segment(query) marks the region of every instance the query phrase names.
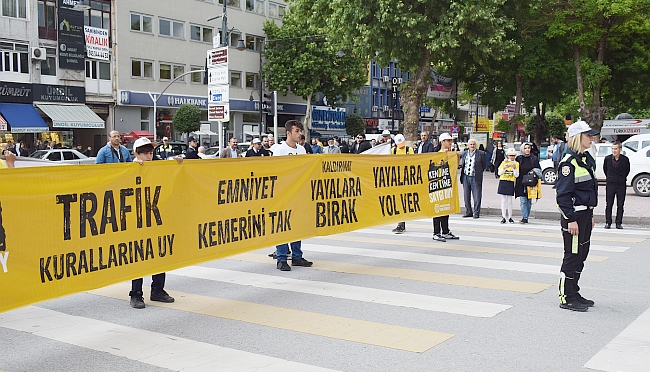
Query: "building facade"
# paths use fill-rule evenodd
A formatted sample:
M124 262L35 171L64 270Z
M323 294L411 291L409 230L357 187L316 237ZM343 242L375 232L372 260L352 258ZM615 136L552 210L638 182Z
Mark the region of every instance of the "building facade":
M105 53L99 58L87 57L84 49L87 32L93 32L107 36L101 38L104 44L110 43L112 0L93 0L89 9L75 10L76 0L10 0L2 2L2 11L0 15L0 123L0 146L5 146L8 141L23 141L32 152L38 140L53 142L69 147L78 144L96 147L106 142L106 128L112 120L111 114L114 103L112 68L113 57L108 44L103 47Z

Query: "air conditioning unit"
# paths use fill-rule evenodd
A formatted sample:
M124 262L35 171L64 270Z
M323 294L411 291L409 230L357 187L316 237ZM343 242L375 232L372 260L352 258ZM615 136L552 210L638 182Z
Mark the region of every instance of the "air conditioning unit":
M388 83L386 82L390 82L390 77L388 76L383 76L382 79L382 81Z
M31 49L31 59L36 60L45 60L47 59L46 50L45 48L39 47L34 47L32 48Z
M383 111L389 111L390 109L391 108L387 105L384 105L383 107Z
M378 106L372 106L372 110L373 112L377 112L378 110Z

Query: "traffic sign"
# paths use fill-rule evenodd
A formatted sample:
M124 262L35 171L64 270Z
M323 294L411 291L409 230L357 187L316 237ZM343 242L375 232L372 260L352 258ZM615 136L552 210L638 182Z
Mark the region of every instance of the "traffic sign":
M208 68L207 75L208 73L208 86L223 85L229 85L229 81L228 66L220 66L216 67Z
M212 104L225 103L229 102L229 87L226 85L220 85L218 86L209 86L208 89L209 90L208 95L208 103Z
M207 64L208 68L215 66L222 65L228 65L228 46L212 49L207 51Z
M456 124L454 124L451 128L450 130L452 134L458 134L460 131L460 127Z
M208 121L229 121L230 112L229 107L229 103L223 103L219 104L208 104Z

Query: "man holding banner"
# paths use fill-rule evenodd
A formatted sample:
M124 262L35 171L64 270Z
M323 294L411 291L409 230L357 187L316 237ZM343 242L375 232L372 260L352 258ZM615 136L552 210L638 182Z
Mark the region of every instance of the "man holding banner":
M287 139L275 148L272 156L299 155L307 154L305 148L299 144L302 136L303 126L299 121L293 120L288 120L285 125ZM292 266L299 266L308 267L312 266L313 262L308 261L302 257L301 241L290 242L291 247L292 261ZM283 271L291 271L291 267L287 264L287 257L289 249L289 244L285 243L276 246L277 269Z

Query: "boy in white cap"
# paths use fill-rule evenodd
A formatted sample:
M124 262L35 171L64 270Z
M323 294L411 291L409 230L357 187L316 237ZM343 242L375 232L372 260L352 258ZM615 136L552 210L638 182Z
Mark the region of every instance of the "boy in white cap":
M407 147L405 137L401 134L397 134L394 139L396 146L391 149L392 154L413 154L413 150L408 146ZM402 234L405 230L405 222L399 222L396 228L391 231L397 234Z
M433 240L441 242L446 242L447 239L460 239L456 236L449 230L449 215L443 215L445 216L434 217L433 219L434 231ZM439 152L449 152L453 150L451 148L453 140L452 136L448 133L442 133L439 138L441 148L440 148Z
M133 147L135 159L133 161L142 165L146 162L152 161L154 150L156 143L152 142L147 138L142 137L135 140ZM170 303L174 302L174 298L170 296L164 289L165 279L165 272L153 275L152 280L150 300L159 302ZM145 308L142 286L144 282L142 278L132 280L132 288L129 293L131 306L137 309L141 309ZM183 159L180 157L176 157L177 162L181 164Z

